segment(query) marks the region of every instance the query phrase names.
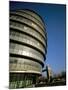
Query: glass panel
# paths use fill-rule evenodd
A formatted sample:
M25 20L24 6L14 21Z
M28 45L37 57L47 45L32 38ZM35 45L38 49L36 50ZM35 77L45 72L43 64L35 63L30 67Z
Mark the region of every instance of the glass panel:
M17 20L26 23L27 25L33 26L35 29L38 30L45 38L44 31L40 29L40 27L39 27L31 21L29 21L29 20L19 16L11 16L11 19ZM32 24L33 24L33 25ZM34 25L34 26L33 25Z
M11 21L12 24L10 25L13 26L16 28L19 28L19 30L21 30L30 34L37 38L42 42L45 44L44 40L45 41L44 39L39 33L32 29L26 26L22 26L24 25L19 23L13 22ZM16 27L15 27L14 23L16 23ZM18 24L20 24L20 27L18 27ZM24 29L25 29L25 30L24 31ZM28 29L28 30L27 31L27 29Z

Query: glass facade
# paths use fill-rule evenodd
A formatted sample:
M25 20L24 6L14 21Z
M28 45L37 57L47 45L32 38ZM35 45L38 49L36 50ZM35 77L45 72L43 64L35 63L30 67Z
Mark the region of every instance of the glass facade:
M13 31L11 32L10 33L10 39L13 40L20 41L18 42L29 44L35 47L41 51L42 51L43 54L45 54L45 50L44 52L45 47L41 44L42 43L37 40L33 38L32 38L29 36L25 34L19 32Z
M40 33L39 33L33 29L25 25L21 24L20 23L11 21L10 24L10 28L19 30L20 31L24 32L33 36L39 40L41 41L41 44L42 42L45 46L45 41L46 39L47 41L47 37L45 37L45 40L41 34L40 36Z
M40 27L30 20L20 16L11 15L10 18L11 19L14 21L14 20L18 22L27 24L28 25L36 30L42 34L45 39L45 33L44 32Z
M40 22L33 17L29 15L31 14L26 14L26 12L22 11L23 12L18 11L16 12L11 12L12 15L18 15L22 16L28 19L29 18L31 20L37 24L38 26L44 30L44 26L43 23ZM42 25L41 26L41 24L42 24ZM27 18L27 17L28 17L28 18Z
M31 15L29 16L33 16L38 22L39 20L39 24L40 22L43 26L44 28L44 24L42 20L41 19L43 18L39 17L39 15L38 14L30 10L25 10L27 9L23 10L18 10L21 12L26 12L24 13ZM45 33L46 33L46 32L45 31Z
M39 54L41 53L27 46L23 45L16 44L14 43L10 43L10 53L12 54L16 54L26 56L31 57L38 60L39 61L43 62L44 59L43 55Z
M26 87L32 84L36 84L36 81L38 77L42 74L42 69L44 65L44 61L46 56L47 50L47 34L46 32L44 23L42 19L38 14L33 11L29 10L25 10L25 9L23 10L11 11L10 14L10 34L9 34L10 39L9 54L10 52L9 68L9 74L10 72L9 80L10 78L9 83L9 88L19 88Z
M36 72L34 71L41 72L42 72L42 65L41 67L40 63L33 61L32 60L23 58L22 60L22 58L10 57L10 71L28 71L26 72L30 71L34 72L32 71Z

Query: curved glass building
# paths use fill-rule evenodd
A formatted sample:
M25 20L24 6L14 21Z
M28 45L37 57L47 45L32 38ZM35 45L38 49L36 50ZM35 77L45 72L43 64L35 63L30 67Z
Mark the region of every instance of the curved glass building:
M37 77L39 77L42 73L42 69L44 66L44 62L46 58L47 48L47 35L44 22L43 21L41 17L35 12L31 10L25 9L22 10L10 11L10 52L9 50L10 54L9 70L10 76L9 87L12 88L18 88L27 87L28 85L35 84L37 79Z

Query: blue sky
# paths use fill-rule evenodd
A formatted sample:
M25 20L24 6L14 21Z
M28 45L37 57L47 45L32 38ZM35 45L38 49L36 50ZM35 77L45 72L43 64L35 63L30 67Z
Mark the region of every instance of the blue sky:
M36 11L43 19L46 25L46 27L48 38L48 43L47 54L45 64L49 64L49 65L52 69L54 73L59 73L61 71L65 70L66 65L66 61L65 57L66 59L66 54L64 53L66 53L65 49L66 51L65 45L66 47L65 43L66 39L65 41L66 37L66 7L65 5L55 4L49 4L33 3L17 2L11 2L10 4L10 8L11 10L22 9L30 9Z

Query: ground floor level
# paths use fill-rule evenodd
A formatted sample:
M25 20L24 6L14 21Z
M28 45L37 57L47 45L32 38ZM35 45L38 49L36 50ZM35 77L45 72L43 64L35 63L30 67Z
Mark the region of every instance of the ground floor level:
M20 73L10 73L9 76L9 88L14 88L12 89L17 88L25 88L30 86L36 84L37 80L37 78L40 76L37 74L30 73L32 74L28 73L22 73L24 74Z

